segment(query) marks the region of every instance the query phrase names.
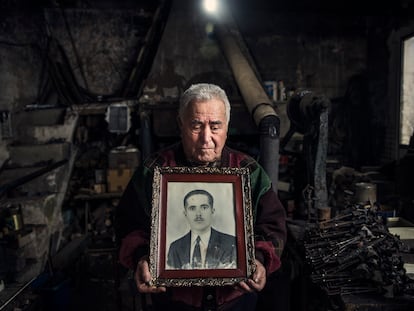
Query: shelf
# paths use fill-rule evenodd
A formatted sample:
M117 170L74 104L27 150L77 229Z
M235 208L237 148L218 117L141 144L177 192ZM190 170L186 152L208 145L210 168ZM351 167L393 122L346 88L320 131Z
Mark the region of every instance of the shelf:
M76 200L82 200L89 201L94 200L111 199L120 198L122 195L122 193L101 193L97 194L83 194L75 195L74 198Z

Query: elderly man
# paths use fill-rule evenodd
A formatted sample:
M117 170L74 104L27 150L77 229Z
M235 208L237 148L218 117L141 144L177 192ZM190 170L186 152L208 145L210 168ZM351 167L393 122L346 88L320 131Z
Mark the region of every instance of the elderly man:
M120 263L135 271L135 280L139 292L152 294L153 310L239 310L254 311L257 299L257 293L263 289L268 275L280 267L280 257L286 238L285 211L271 185L271 180L260 165L252 157L230 148L225 145L227 137L230 114L230 103L224 91L216 85L200 83L191 86L181 95L178 116L178 121L182 141L149 157L142 166L138 168L126 189L117 209L116 227L120 242ZM151 279L148 261L151 218L151 202L153 170L157 166L163 167L186 166L239 167L249 168L251 180L251 192L254 222L256 270L248 281L239 283L234 286L208 287L175 287L169 288L148 286Z

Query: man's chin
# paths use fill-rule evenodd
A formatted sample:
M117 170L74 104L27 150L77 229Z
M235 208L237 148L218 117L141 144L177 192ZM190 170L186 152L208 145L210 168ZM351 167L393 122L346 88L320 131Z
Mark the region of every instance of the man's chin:
M202 165L208 165L210 163L216 162L218 160L217 157L213 156L199 156L201 157L196 157L195 160L198 163Z

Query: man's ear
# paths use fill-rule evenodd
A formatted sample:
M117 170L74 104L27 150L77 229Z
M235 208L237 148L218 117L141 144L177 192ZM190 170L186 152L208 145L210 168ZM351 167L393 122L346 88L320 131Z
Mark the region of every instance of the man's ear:
M187 213L185 208L183 212L184 216L187 216Z
M215 208L213 208L211 209L212 213L213 215L215 211Z

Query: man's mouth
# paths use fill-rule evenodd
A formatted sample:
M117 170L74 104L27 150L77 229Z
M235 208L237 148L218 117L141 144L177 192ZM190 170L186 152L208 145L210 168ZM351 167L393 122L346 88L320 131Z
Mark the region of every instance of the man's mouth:
M212 150L215 148L213 147L201 147L198 149L203 150Z

